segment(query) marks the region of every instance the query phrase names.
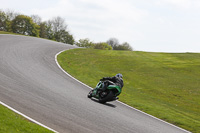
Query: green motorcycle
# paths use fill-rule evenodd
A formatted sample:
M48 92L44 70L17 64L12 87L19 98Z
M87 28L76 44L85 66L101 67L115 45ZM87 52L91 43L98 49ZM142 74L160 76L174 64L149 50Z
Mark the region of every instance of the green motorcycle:
M121 91L121 88L113 83L114 82L109 81L105 80L107 81L100 81L93 90L90 91L88 95L88 98L92 98L93 97L97 99L99 99L97 100L101 103L104 103L116 100L119 98L116 96L120 95ZM106 82L109 82L109 84L107 88L103 90L104 86L105 86Z

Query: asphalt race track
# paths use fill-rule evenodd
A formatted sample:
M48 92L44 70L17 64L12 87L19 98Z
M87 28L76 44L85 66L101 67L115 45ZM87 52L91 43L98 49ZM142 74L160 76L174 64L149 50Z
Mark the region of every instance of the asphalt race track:
M150 116L128 107L116 101L106 104L101 104L93 100L87 98L87 95L90 89L71 78L62 71L57 65L55 61L55 55L59 52L66 49L76 48L74 46L37 38L24 36L10 35L0 35L0 100L10 106L26 115L47 126L61 133L183 133L187 131L181 129L161 121Z

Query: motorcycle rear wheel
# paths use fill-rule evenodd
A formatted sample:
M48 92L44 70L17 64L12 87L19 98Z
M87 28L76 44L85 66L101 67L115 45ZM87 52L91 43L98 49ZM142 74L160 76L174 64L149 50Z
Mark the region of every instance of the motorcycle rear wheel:
M106 92L108 93L105 97L101 97L100 95L99 99L100 104L101 103L105 103L112 100L114 96L114 93L111 91ZM103 92L102 91L102 93L103 93Z

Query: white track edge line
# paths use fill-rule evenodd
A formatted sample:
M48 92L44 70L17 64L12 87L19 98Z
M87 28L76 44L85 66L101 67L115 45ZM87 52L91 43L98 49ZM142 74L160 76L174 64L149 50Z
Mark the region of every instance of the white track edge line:
M63 50L56 54L55 56L55 60L58 67L67 75L71 78L75 80L81 84L91 89L93 89L93 88L89 86L78 80L72 76L63 69L62 68L59 64L57 60L57 56L61 53L67 50L70 50L68 49L64 50Z
M122 102L117 100L117 102L118 102L132 109L142 113L153 118L158 120L162 122L172 126L188 133L193 133L182 128L167 122L156 117L146 113L142 111L128 105ZM72 76L63 69L62 68L59 64L57 60L57 56L61 53L67 50L70 50L68 49L64 50L63 50L56 54L55 56L55 60L58 67L67 75L78 82L87 87L91 89L93 89L93 88L89 86L78 80Z
M0 104L6 107L16 113L20 115L34 123L43 127L56 133L58 133L58 132L51 128L46 126L46 125L43 124L31 118L24 114L9 106L1 101L0 100Z

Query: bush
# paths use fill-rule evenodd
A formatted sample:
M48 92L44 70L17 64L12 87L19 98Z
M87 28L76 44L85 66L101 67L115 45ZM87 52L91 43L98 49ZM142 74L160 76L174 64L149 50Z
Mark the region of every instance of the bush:
M99 49L108 50L112 50L112 47L106 43L97 43L94 45L94 49Z
M94 43L92 42L87 38L85 39L81 39L77 42L75 44L80 47L90 48L94 48Z
M113 50L123 50L132 51L133 50L131 46L126 42L121 45L115 45L113 48Z

